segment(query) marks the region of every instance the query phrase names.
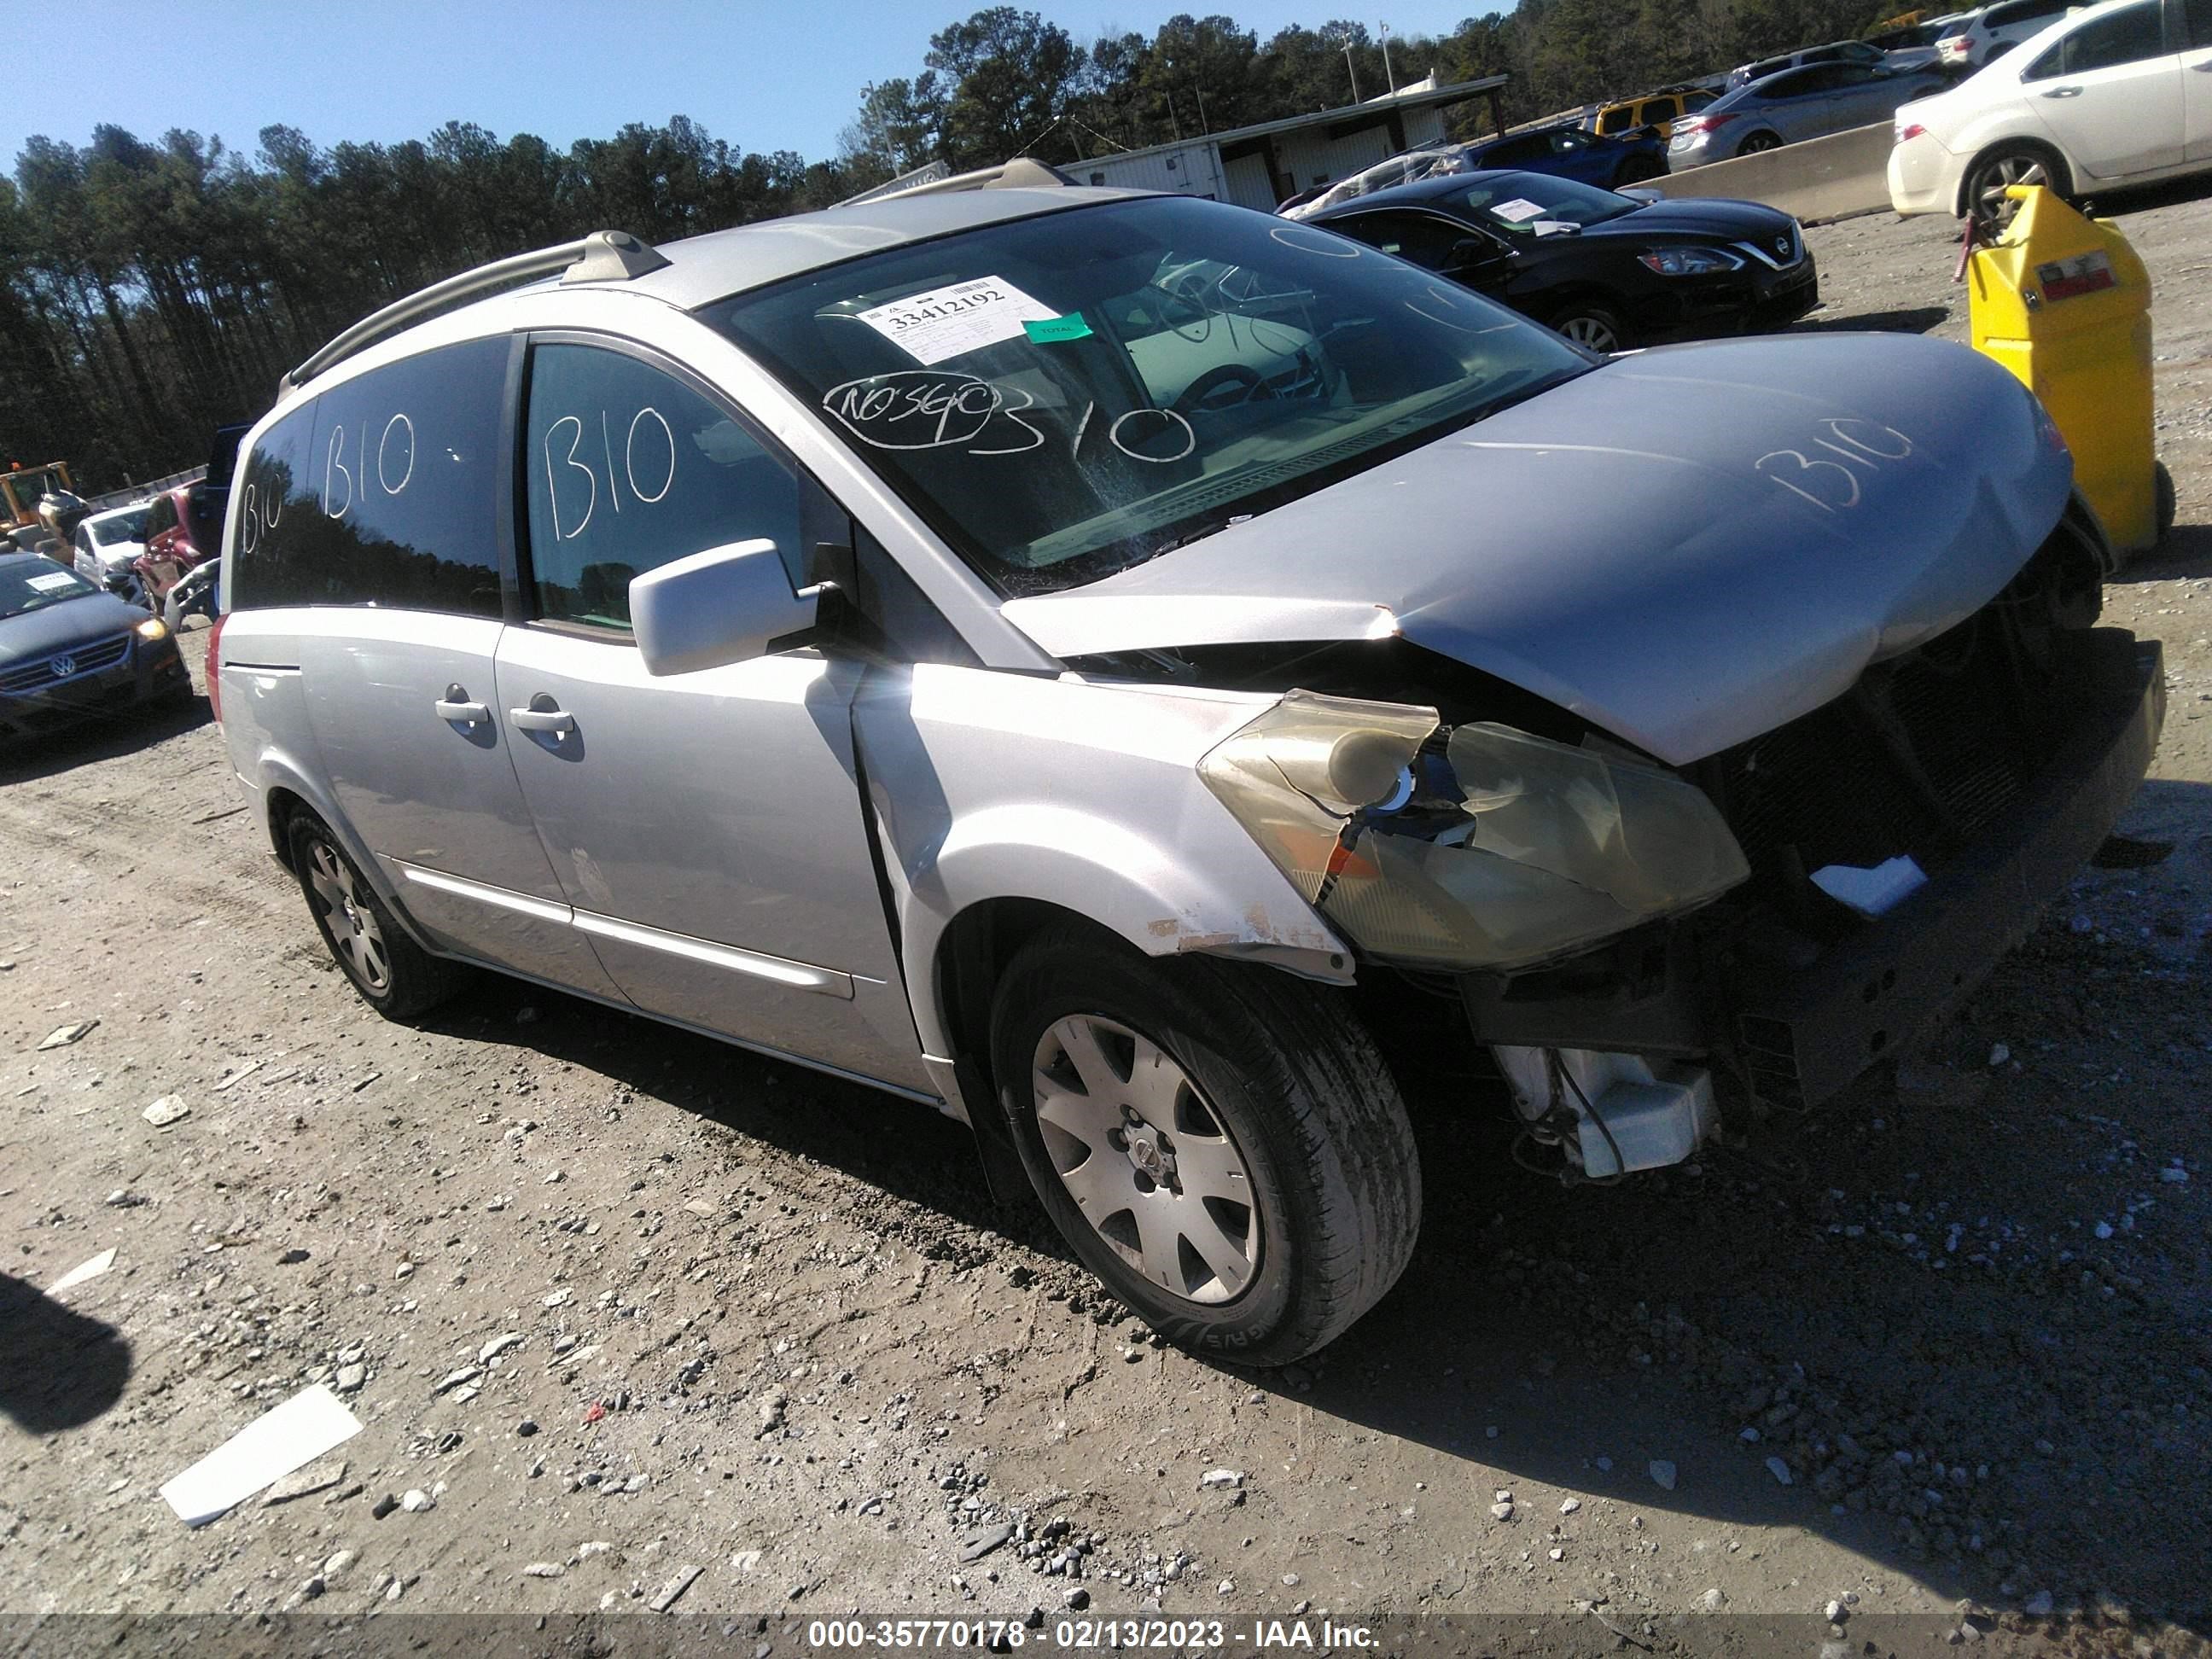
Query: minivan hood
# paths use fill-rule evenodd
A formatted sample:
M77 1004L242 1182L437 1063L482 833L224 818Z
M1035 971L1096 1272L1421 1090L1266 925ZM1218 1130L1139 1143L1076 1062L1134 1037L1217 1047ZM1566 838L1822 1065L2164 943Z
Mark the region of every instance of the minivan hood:
M1672 347L1622 358L1451 435L1097 583L1006 602L1003 613L1048 653L1065 658L1184 646L1402 637L1516 684L1673 764L1685 764L1765 732L1840 696L1871 663L1942 632L1989 601L2034 552L2063 510L2072 483L2071 458L2032 396L2002 368L1961 347L1913 336L1839 333Z

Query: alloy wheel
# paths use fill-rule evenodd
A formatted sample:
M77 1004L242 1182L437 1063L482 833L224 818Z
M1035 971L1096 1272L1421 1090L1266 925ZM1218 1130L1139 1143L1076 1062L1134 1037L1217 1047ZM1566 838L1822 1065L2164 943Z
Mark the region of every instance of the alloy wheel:
M1610 354L1619 349L1619 337L1613 327L1602 319L1591 316L1575 316L1562 320L1558 325L1558 331L1571 341L1595 351Z
M1978 174L1972 204L1978 216L1996 232L2007 228L2021 205L2006 193L2011 185L2039 185L2051 188L2052 181L2045 161L2031 154L2002 155L1985 164Z
M1259 1268L1264 1238L1245 1158L1224 1124L1181 1065L1149 1038L1103 1017L1075 1014L1056 1021L1037 1042L1031 1087L1041 1138L1057 1176L1089 1224L1131 1269L1175 1296L1198 1304L1227 1303L1246 1288Z
M372 993L381 995L391 985L391 961L380 927L366 896L359 890L352 868L326 842L313 842L309 856L308 884L317 906L317 918L335 948L349 963L357 980Z

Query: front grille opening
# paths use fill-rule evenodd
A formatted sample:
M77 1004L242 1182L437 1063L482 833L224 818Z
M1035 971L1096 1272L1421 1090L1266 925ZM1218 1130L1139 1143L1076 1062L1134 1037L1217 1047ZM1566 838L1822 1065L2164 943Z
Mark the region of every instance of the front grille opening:
M1703 776L1754 870L1753 893L1779 901L1796 921L1832 928L1856 925L1852 915L1808 883L1808 873L1834 863L1869 867L1910 855L1930 875L2003 817L2022 799L2066 720L2067 639L2094 617L2071 599L2069 562L2046 549L1997 599L1950 630L1902 657L1873 666L1844 697L1715 757Z

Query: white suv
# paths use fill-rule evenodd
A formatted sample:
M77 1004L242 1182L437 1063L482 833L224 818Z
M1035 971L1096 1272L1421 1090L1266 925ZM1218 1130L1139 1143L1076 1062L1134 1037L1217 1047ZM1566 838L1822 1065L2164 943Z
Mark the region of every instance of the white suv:
M2148 766L2163 702L2158 649L2094 623L2106 550L2040 406L2002 368L1948 343L1893 334L1738 339L1607 361L1427 270L1327 230L1188 197L1050 185L904 195L653 247L611 234L457 278L349 331L295 372L247 442L230 502L212 667L231 764L325 941L363 999L394 1018L423 1012L477 963L866 1083L971 1123L992 1172L1035 1196L1113 1295L1178 1341L1226 1358L1281 1364L1326 1343L1390 1288L1414 1245L1422 1178L1400 1079L1495 1056L1492 1153L1578 1182L1682 1162L1722 1129L1828 1098L1948 1014L2107 831ZM1443 1115L1454 1159L1473 1126Z
M2006 0L1967 15L1935 44L1938 65L1954 70L1980 70L2067 12L2066 0Z

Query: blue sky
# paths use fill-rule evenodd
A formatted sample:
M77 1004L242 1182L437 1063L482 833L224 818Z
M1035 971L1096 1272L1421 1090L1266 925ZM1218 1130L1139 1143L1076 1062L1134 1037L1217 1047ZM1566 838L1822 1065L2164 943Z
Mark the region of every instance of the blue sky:
M588 4L572 0L480 0L442 6L407 0L34 0L58 46L15 56L9 96L0 101L0 166L10 169L25 139L35 132L82 145L97 124L118 124L149 140L173 127L192 129L251 155L264 125L293 125L319 144L421 137L449 118L473 121L503 138L528 131L563 149L574 139L686 113L717 137L753 150L796 149L812 160L831 154L866 83L919 71L930 33L979 7L982 0L818 0L711 3L707 0L647 0ZM1110 30L1149 33L1175 12L1224 12L1265 39L1284 25L1346 15L1360 0L1321 0L1315 5L1161 0L1027 0L1082 41ZM1364 18L1371 34L1385 21L1394 35L1448 33L1463 15L1496 9L1492 0L1393 0L1388 11ZM22 73L42 58L43 77Z

